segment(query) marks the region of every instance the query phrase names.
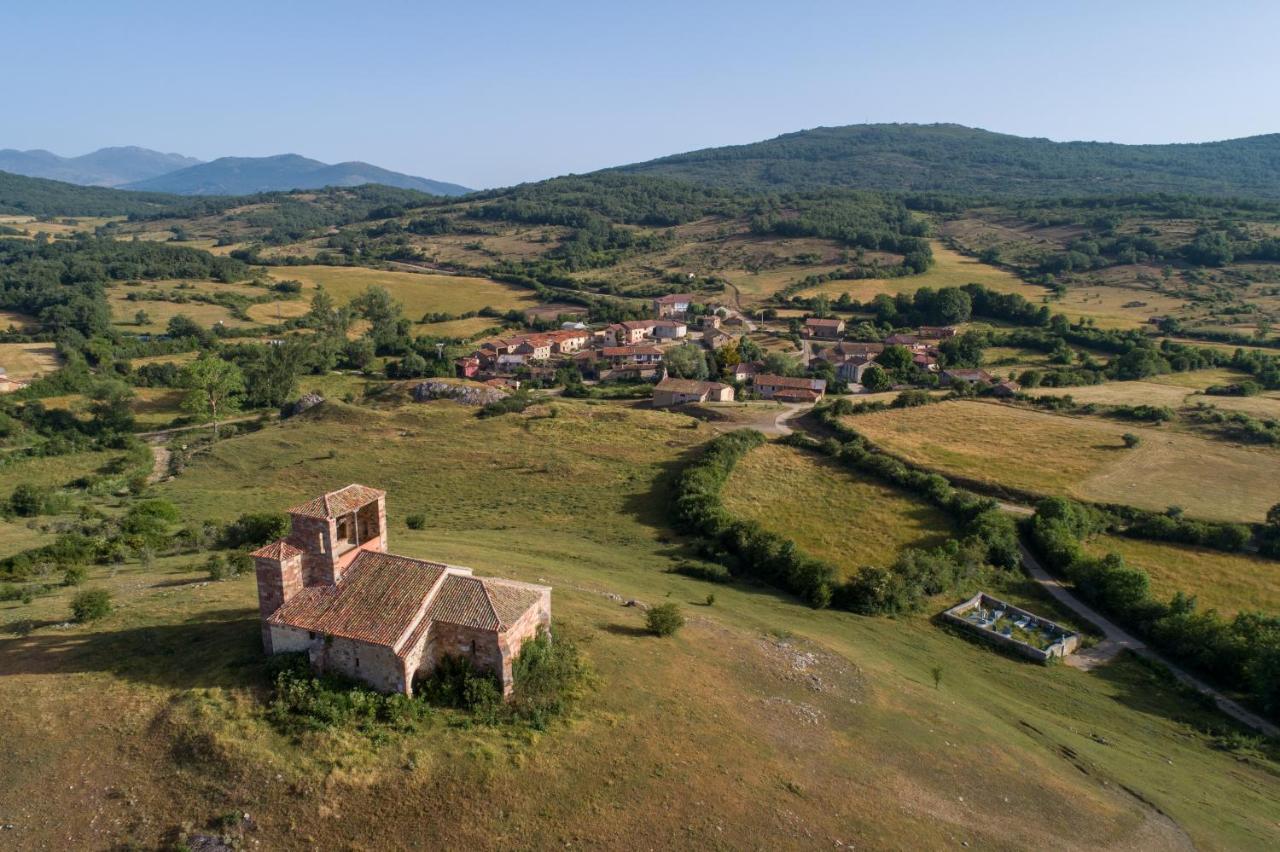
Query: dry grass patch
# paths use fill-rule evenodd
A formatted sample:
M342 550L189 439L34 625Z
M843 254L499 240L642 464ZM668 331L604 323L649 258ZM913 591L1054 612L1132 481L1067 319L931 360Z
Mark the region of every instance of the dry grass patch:
M453 338L470 338L490 328L500 325L500 321L493 318L476 316L468 318L435 323L418 323L413 326L412 333L416 336L427 336Z
M112 288L107 291L107 297L111 310L114 324L123 331L156 334L165 332L170 319L179 315L184 315L200 325L210 328L219 323L234 328L248 327L253 324L236 318L227 308L218 305L199 302L178 303L167 301L132 301L127 298L127 291L122 288ZM134 321L139 310L147 314L147 322L139 325Z
M10 379L29 379L55 371L60 366L55 343L0 343L0 367L4 368Z
M982 263L953 250L935 240L931 243L935 262L924 274L899 278L827 281L817 287L803 291L802 295L810 296L822 293L834 298L845 292L858 301L867 301L882 293L890 295L906 292L913 292L921 287L958 287L970 283L977 283L1001 293L1017 293L1036 303L1043 301L1050 292L1044 288L1026 283L1008 271Z
M372 286L383 287L404 306L405 315L412 320L431 312L458 314L478 310L486 306L501 310L526 308L538 303L535 294L531 291L483 278L380 270L358 267L292 266L272 271L272 275L279 280L296 280L302 282L307 291L322 285L339 303L350 301Z
M306 299L294 299L292 300L277 300L270 302L252 304L246 310L247 315L256 321L266 324L273 324L303 316L309 312L310 304Z
M1230 554L1198 547L1133 539L1120 536L1101 536L1087 542L1087 549L1096 556L1115 551L1129 564L1142 569L1150 576L1153 596L1166 600L1179 590L1196 597L1200 609L1216 609L1229 617L1242 610L1260 610L1274 615L1280 613L1280 562L1246 554Z
M953 401L934 406L889 411L851 417L849 423L877 444L915 464L988 485L1159 509L1179 504L1191 515L1215 520L1260 521L1269 507L1280 500L1280 454L1273 450L1242 448L1179 433L1092 418L1065 416L1000 404L972 401ZM1128 431L1139 435L1143 442L1134 450L1125 450L1121 436Z
M793 539L803 551L838 567L844 576L851 576L864 565L890 565L902 549L909 547L931 547L943 543L953 530L948 518L935 508L900 491L850 473L829 458L784 445L766 444L751 451L736 467L724 490L725 505L734 516L757 521L768 530Z

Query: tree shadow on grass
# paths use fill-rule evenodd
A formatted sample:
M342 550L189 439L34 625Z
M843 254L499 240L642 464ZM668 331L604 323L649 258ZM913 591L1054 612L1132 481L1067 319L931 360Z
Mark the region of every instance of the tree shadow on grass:
M0 676L28 674L49 675L94 672L105 672L133 682L176 688L245 687L264 684L267 658L262 649L258 613L249 609L228 609L209 612L182 622L111 630L109 619L105 624L56 630L44 627L13 638L0 638Z
M610 623L599 625L600 628L606 632L614 635L635 638L649 637L653 636L652 632L643 627L629 624Z

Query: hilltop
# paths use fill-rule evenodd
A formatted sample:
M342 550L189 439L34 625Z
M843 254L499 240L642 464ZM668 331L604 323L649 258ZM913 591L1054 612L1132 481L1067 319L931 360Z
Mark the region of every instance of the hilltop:
M467 194L470 190L462 186L399 173L358 161L347 162L331 165L294 154L284 154L267 157L225 157L159 176L126 184L125 189L191 195L239 195L297 189L317 189L329 186L354 186L371 183L447 196Z
M135 146L103 148L78 157L63 157L41 149L22 151L11 149L0 150L0 170L23 176L56 180L80 185L111 187L155 177L202 163L198 159L174 153L164 153Z
M1184 194L1280 197L1280 133L1201 144L1128 145L1098 142L1057 142L1041 138L1026 138L952 124L879 124L813 128L754 143L698 150L619 167L617 171L674 178L741 190L780 191L842 187L896 191L1034 197L1165 192Z

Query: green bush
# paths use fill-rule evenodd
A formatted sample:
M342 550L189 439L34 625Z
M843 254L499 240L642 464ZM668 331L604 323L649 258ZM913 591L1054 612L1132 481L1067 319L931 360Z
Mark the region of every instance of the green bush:
M230 576L225 558L221 554L215 553L209 556L206 561L205 566L206 571L210 580L215 581L220 581Z
M237 551L227 555L227 565L230 576L238 576L253 572L254 568L254 560L248 553L241 551Z
M541 730L552 720L567 713L580 693L587 676L586 668L575 642L560 635L554 640L545 632L540 630L536 637L525 642L512 666L513 690L507 705L508 712L515 718L526 722Z
M62 583L65 586L78 586L84 583L87 578L87 567L80 565L73 565L67 567L64 572Z
M645 620L647 628L653 633L658 636L664 637L674 635L684 624L684 618L677 604L671 603L664 603L652 607L646 612Z
M249 513L243 514L224 529L222 536L222 544L229 548L256 548L284 537L288 534L290 527L289 517L282 513Z
M408 727L428 713L427 705L401 694L383 695L359 683L331 675L317 676L311 671L306 654L283 654L271 658L270 665L274 672L272 697L267 709L267 718L283 733L296 734L342 726L357 727L368 733L375 733L381 726Z
M109 614L113 608L110 593L103 589L92 589L82 591L76 594L71 601L71 609L73 620L79 623L86 623L98 620Z
M417 513L407 515L405 519L406 525L409 529L420 530L424 528L426 524L426 519L425 514Z

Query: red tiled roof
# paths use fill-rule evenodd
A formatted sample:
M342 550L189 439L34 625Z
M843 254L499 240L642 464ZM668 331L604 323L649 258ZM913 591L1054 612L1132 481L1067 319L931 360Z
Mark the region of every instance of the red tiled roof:
M455 575L448 575L427 611L427 619L485 630L504 631L539 601L540 592L526 586L492 579Z
M634 345L636 346L604 347L600 350L605 357L621 357L643 355L661 355L663 351L659 348L654 346Z
M654 301L661 304L692 303L694 297L689 294L671 294L656 298Z
M252 552L249 556L282 561L303 555L302 550L282 539L264 546Z
M336 585L306 587L267 619L270 623L392 647L406 631L417 625L423 604L446 572L446 565L372 551L362 551L357 555Z
M817 401L819 394L818 392L810 389L796 389L787 388L778 391L774 393L773 398L779 400L787 400L805 402L810 402Z
M807 318L805 321L806 325L811 326L827 328L838 328L844 321L838 318L833 318L829 319L823 318Z
M339 490L327 493L287 510L287 513L322 519L335 518L352 512L385 496L384 491L357 484L351 484Z

